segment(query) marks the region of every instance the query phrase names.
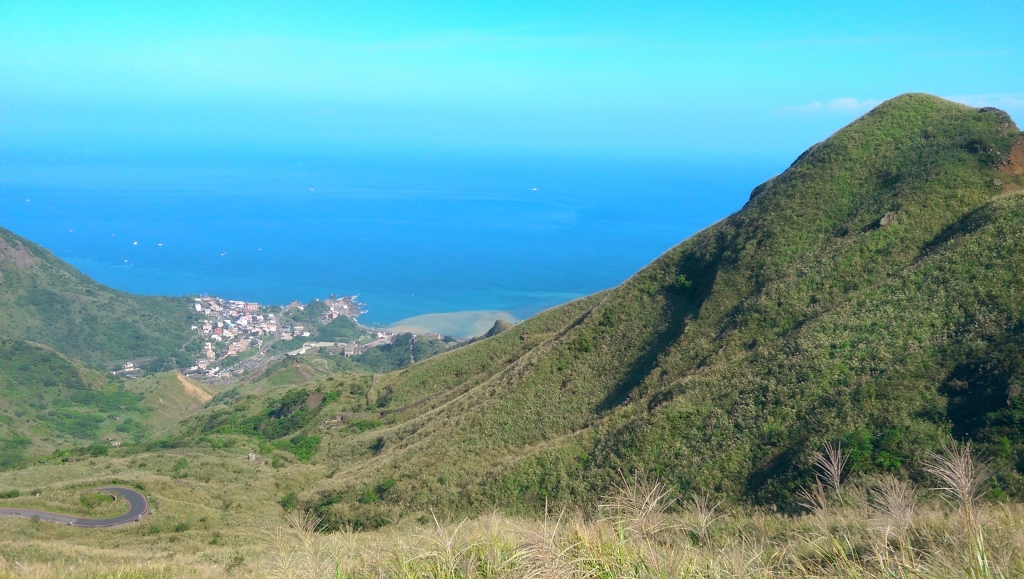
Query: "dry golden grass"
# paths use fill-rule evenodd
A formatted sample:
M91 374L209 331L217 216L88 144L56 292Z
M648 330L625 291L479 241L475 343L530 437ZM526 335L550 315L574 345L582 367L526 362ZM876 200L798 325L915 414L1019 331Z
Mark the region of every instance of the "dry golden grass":
M271 534L266 557L253 574L266 579L339 577L520 578L668 578L672 577L743 578L984 578L1024 576L1024 506L1015 503L984 506L979 496L986 470L972 461L970 447L949 444L941 455L930 456L929 468L943 486L934 490L949 494L949 502L920 505L918 491L907 483L884 477L870 487L842 485L844 457L839 447L828 447L818 463L821 475L816 488L812 513L798 518L756 510L722 512L708 495L697 495L674 513L672 493L659 482L637 477L622 480L612 496L602 502L595 517L566 513L541 521L505 518L498 514L444 525L435 518L427 529L403 523L373 533L316 534L316 520L307 515L293 515L288 526Z
M823 508L797 517L761 509L725 508L706 493L678 501L664 484L640 477L625 478L594 512L556 512L541 520L509 518L498 513L460 521L448 521L441 517L395 520L393 525L371 532L317 533L317 519L302 511L284 515L276 500L288 482L308 476L306 484L325 473L297 464L281 471L220 452L199 456L177 451L39 467L0 474L0 484L40 487L73 500L78 489L114 473L144 483L155 511L140 524L112 530L90 530L25 520L3 519L0 528L0 579L19 577L85 578L248 577L255 579L358 578L661 578L678 577L776 579L795 578L985 578L1024 576L1024 504L986 503L978 497L985 469L972 462L969 448L951 446L929 461L941 489L919 489L890 477L859 485L843 484L839 467L821 486ZM77 482L45 484L57 474ZM174 467L182 457L189 459L187 473ZM842 465L842 455L836 448L830 464Z
M582 515L564 515L543 521L506 518L497 514L454 523L419 526L402 524L372 533L317 534L308 518L294 517L289 525L269 534L265 557L251 575L267 579L356 577L505 578L543 577L588 578L648 578L695 577L794 578L798 577L891 578L1011 577L1024 575L1024 509L1019 505L994 506L982 517L986 541L987 575L979 575L977 562L972 560L972 540L953 513L935 506L920 510L903 535L862 516L863 509L857 506L833 510L825 526L820 525L817 515L794 518L760 512L731 512L712 522L703 541L688 526L697 514L692 511L665 516L666 527L650 536L633 531L632 522L602 518L587 521Z
M791 517L758 510L723 510L703 528L703 538L694 522L706 516L699 502L682 503L678 511L659 515L658 524L646 533L636 532L639 513L593 517L564 513L542 520L517 519L495 514L457 522L404 522L373 532L316 533L315 519L301 513L267 519L267 525L235 537L231 546L209 546L183 536L179 542L145 542L139 533L99 531L110 543L84 545L81 536L69 537L69 529L37 522L25 539L0 542L0 577L248 577L265 579L358 577L503 578L535 577L598 578L738 577L749 578L841 577L890 578L1014 577L1024 575L1024 506L1014 504L990 505L977 516L984 541L978 544L954 509L937 503L918 508L902 530L889 523L880 507L855 503L852 491L823 521L820 514ZM984 568L976 561L978 546L983 550Z

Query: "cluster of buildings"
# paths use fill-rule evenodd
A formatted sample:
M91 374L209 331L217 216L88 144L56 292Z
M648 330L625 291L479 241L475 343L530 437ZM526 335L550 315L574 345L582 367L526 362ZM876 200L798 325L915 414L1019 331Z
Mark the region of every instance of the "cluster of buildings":
M361 308L361 304L356 301L357 296L347 296L349 297L331 298L324 300L324 304L328 307L327 311L320 315L320 321L325 324L344 315L354 320L362 313L366 313Z
M306 306L296 301L284 307L281 314L272 313L258 303L223 299L211 296L195 298L194 308L203 315L202 321L191 327L206 339L203 350L203 356L191 370L211 378L219 376L221 369L212 367L217 360L242 353L253 347L261 347L265 341L290 340L312 336L310 329L301 324L287 321L294 318L295 310L304 311ZM332 297L323 301L326 310L319 315L319 323L326 324L344 315L354 320L363 312L355 296L341 297Z
M223 299L210 296L195 298L194 308L205 316L200 325L193 325L192 329L207 338L204 345L203 358L197 360L197 369L204 371L217 359L238 354L254 346L259 347L266 338L277 338L279 332L277 315L265 311L258 303Z

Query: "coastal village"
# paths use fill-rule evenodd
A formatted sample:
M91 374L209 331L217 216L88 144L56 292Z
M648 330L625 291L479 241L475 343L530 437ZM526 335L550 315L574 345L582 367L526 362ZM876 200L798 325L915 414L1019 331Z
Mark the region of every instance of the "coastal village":
M361 353L372 347L390 343L396 333L357 325L358 316L363 312L356 296L334 297L323 300L323 307L315 322L325 325L342 316L349 318L368 335L356 341L344 343L332 342L313 342L304 339L315 337L316 331L308 317L303 315L307 306L297 301L282 307L262 305L258 303L224 299L205 295L194 299L194 308L204 317L190 328L204 338L202 355L193 367L186 370L184 374L212 379L226 377L233 371L222 363L230 357L245 358L268 349L277 342L294 343L295 349L286 353L294 355L305 353L306 348L327 347L342 355L349 356ZM127 364L124 370L130 370ZM307 320L299 323L299 319Z

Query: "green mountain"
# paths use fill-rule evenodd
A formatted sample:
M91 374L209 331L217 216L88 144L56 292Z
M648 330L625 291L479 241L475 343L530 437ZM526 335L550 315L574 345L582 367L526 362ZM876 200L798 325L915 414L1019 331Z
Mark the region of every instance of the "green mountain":
M322 327L318 327L317 341L333 342L344 342L353 341L365 335L364 331L360 330L356 323L351 319L346 316L340 316Z
M742 210L684 241L615 289L544 312L497 335L374 379L365 398L341 396L316 408L327 417L343 410L362 416L361 427L331 428L312 420L288 435L324 437L312 462L334 467L333 475L299 496L306 506L319 510L328 526L367 525L403 511L427 508L476 511L493 507L537 511L549 505L590 503L624 471L656 475L682 491L704 490L743 500L793 506L795 490L811 481L810 457L827 441L842 441L853 477L887 473L921 477L921 457L949 435L974 439L998 472L996 494L1024 495L1024 273L1024 150L1021 133L1004 112L963 106L925 95L911 94L892 99L803 154L782 174L757 187ZM272 412L280 403L254 399L245 412ZM314 387L330 393L333 381L322 379ZM196 432L217 430L196 422Z
M0 227L0 337L29 340L50 346L62 353L92 365L104 365L131 360L145 360L151 369L160 370L191 364L201 345L190 326L196 314L189 299L140 296L117 291L95 282L43 248Z
M374 371L392 371L407 366L412 363L432 357L449 349L449 345L437 338L424 336L416 337L410 333L403 333L394 337L392 343L374 347L361 354L351 356L352 360Z
M139 442L161 429L173 426L211 399L212 395L173 372L130 381L91 369L44 346L23 341L0 338L0 469L20 466L27 460L48 455L56 451L87 447L91 453L105 454L110 447L108 437L119 442Z

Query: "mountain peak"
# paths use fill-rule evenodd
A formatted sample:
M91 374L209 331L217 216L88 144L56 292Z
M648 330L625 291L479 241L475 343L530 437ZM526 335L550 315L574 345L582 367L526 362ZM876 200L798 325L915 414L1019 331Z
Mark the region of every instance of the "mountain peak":
M485 338L495 336L513 327L513 324L505 320L501 319L497 319L492 326L484 335Z

